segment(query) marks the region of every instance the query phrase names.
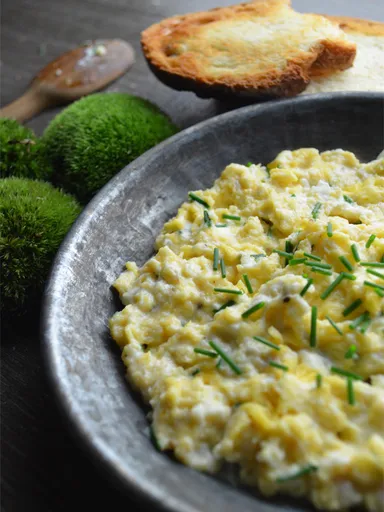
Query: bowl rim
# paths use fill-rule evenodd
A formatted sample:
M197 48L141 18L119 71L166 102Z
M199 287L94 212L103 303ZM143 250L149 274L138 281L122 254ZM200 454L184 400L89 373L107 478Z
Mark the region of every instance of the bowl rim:
M72 435L96 465L103 471L105 476L122 491L132 491L134 500L154 506L156 510L167 512L197 512L194 508L184 501L176 500L169 494L165 495L160 489L137 478L133 469L127 471L113 461L113 451L102 441L91 435L86 425L76 413L72 404L72 396L68 393L60 374L60 341L55 334L55 318L57 314L55 300L52 289L60 276L61 267L78 231L82 229L89 219L89 212L104 202L118 183L122 182L131 169L137 169L144 165L146 161L155 155L166 151L169 146L177 145L196 132L212 130L217 126L230 122L233 118L244 117L253 112L258 113L272 112L290 106L312 105L313 108L324 103L331 102L376 100L384 105L384 92L341 92L310 94L287 99L280 99L244 106L204 120L177 133L146 152L126 166L104 185L85 207L73 225L60 246L52 265L44 293L41 314L40 332L43 357L43 365L60 412Z

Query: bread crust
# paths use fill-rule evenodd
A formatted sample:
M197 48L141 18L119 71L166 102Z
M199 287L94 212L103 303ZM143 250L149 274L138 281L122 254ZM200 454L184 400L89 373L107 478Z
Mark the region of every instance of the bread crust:
M378 36L384 36L384 23L375 21L356 18L343 16L325 16L331 21L337 23L339 27L347 33L359 33L367 35Z
M270 18L279 15L279 11L292 12L289 0L257 0L250 3L244 3L230 7L216 8L209 11L171 17L151 26L142 33L141 43L144 55L152 71L163 83L177 90L191 90L201 97L227 98L231 96L262 99L294 96L305 90L311 75L320 74L346 69L352 65L356 52L355 45L344 40L321 39L306 51L297 51L292 56L288 55L283 69L272 66L259 72L211 74L201 63L204 59L198 51L184 51L184 41L194 41L195 47L200 37L202 46L205 42L200 33L209 23L216 22L227 24L239 19ZM252 52L245 56L240 45L236 49L236 41L233 51L236 59L248 59L250 68L254 67L258 55L252 56ZM312 15L298 15L297 16L312 16L312 23L325 20L322 16ZM214 45L207 50L211 59L216 57Z

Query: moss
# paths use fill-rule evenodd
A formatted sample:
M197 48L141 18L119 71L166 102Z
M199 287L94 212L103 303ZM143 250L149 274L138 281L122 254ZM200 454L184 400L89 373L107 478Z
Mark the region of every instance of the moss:
M21 313L26 311L29 305L39 299L53 258L64 236L81 210L76 200L72 197L56 189L49 183L19 178L7 178L0 181L0 259L2 267L0 278L1 306L6 313Z
M11 176L40 179L47 179L50 177L52 170L46 159L44 148L41 142L36 137L32 130L19 124L17 121L5 118L0 118L0 176L4 178Z
M86 202L110 179L120 170L144 152L176 132L176 128L165 114L152 104L144 99L121 93L100 93L85 97L66 108L50 123L43 136L49 158L54 168L53 183L58 184L68 191L76 195L81 202Z

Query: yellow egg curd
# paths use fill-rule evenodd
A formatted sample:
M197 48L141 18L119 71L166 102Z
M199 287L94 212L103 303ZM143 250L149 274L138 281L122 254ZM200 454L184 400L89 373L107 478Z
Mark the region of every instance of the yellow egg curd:
M238 464L242 482L260 488L265 495L284 493L308 497L318 508L330 510L346 509L361 503L369 511L383 511L384 495L384 157L363 165L351 152L337 150L320 153L314 148L282 152L268 166L230 164L210 189L192 192L173 219L166 223L156 242L157 253L140 268L130 261L115 284L125 308L110 319L111 334L121 348L130 382L153 408L153 430L161 450L172 450L179 460L196 469L215 473L225 461Z

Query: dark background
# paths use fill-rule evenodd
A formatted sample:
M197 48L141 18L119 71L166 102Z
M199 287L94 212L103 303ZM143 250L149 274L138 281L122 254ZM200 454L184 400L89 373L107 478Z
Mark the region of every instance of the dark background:
M145 507L134 503L132 496L122 496L113 488L72 439L59 413L45 377L40 352L37 315L25 318L10 326L3 325L1 353L1 490L2 509L6 512L78 510L85 497L87 510L104 506L139 511ZM90 39L121 38L130 42L136 50L136 63L126 75L107 89L140 95L158 104L182 128L186 127L225 111L229 107L213 100L200 100L191 93L176 92L160 84L149 71L141 54L139 40L141 31L154 22L174 14L207 9L220 5L229 5L235 1L213 0L2 0L1 12L1 106L7 104L23 93L32 77L47 63L62 53ZM384 22L384 5L382 0L293 0L294 7L301 11L362 17ZM42 114L28 123L40 135L50 119L57 113L57 109Z

